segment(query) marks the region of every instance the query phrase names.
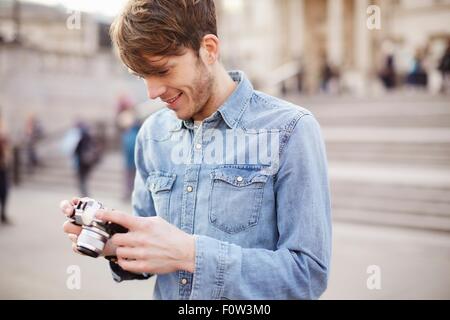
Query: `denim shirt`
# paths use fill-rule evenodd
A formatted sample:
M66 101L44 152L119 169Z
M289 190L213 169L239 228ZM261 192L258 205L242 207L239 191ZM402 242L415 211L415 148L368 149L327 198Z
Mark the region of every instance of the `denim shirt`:
M238 85L227 101L196 130L192 121L180 121L170 109L161 110L148 118L138 134L135 153L137 171L133 196L133 214L144 217L158 215L187 233L195 235L195 273L181 271L157 276L154 294L155 299L316 299L326 290L330 268L331 244L331 212L326 153L318 122L308 110L254 90L250 82L241 71L228 73ZM146 277L150 275L134 275L111 263L114 279L119 281Z

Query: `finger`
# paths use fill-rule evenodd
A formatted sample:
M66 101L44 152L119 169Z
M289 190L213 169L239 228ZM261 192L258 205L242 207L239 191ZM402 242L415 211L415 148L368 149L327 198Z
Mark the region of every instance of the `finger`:
M76 243L72 243L72 248L73 252L78 253L76 254L84 255L79 251L78 251Z
M76 225L69 221L65 221L63 225L63 230L65 233L79 235L82 229L81 227Z
M142 249L138 248L126 247L120 247L116 249L116 254L119 259L138 260L142 260L145 258Z
M118 259L118 263L121 268L127 271L135 273L142 273L147 272L145 266L145 261L141 260L132 260Z
M105 222L112 222L118 224L131 230L137 229L139 226L139 217L137 217L124 213L117 211L97 210L95 217Z
M107 256L117 256L116 250L117 248L117 246L113 244L111 240L109 239L106 243L102 253L102 255Z
M139 239L138 238L137 239L135 234L131 233L121 234L123 233L119 233L114 235L111 237L111 242L116 246L131 247L135 247L139 245L140 243Z
M61 211L68 217L70 217L73 213L74 208L68 200L62 200L60 204Z
M71 243L76 243L77 241L78 236L75 234L68 234L68 238L73 242Z
M78 197L73 197L71 201L71 204L74 206L76 206L80 200L80 198Z

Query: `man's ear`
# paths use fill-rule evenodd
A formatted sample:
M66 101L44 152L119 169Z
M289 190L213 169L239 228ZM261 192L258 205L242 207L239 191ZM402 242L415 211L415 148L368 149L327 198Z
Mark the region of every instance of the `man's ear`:
M204 35L201 46L203 50L204 54L204 60L207 64L211 65L215 63L219 59L220 47L219 48L220 42L218 38L218 37L212 34Z

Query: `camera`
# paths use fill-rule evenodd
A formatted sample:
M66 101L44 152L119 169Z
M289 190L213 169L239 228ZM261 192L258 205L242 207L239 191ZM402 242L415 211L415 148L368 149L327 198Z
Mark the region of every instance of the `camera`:
M94 218L97 211L104 208L102 203L90 198L85 197L80 199L78 203L75 207L71 216L69 217L72 223L82 227L82 231L78 237L77 244L78 251L88 256L96 258L101 254L108 239L116 233L124 233L129 232L127 228L111 222L104 222L101 220Z

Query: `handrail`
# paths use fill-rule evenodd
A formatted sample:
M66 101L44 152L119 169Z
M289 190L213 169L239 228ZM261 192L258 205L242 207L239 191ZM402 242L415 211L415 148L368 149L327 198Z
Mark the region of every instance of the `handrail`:
M281 85L286 81L294 77L297 77L300 72L300 63L297 61L291 61L280 66L274 70L270 72L270 77L265 77L262 82L263 91L271 91L272 89Z

